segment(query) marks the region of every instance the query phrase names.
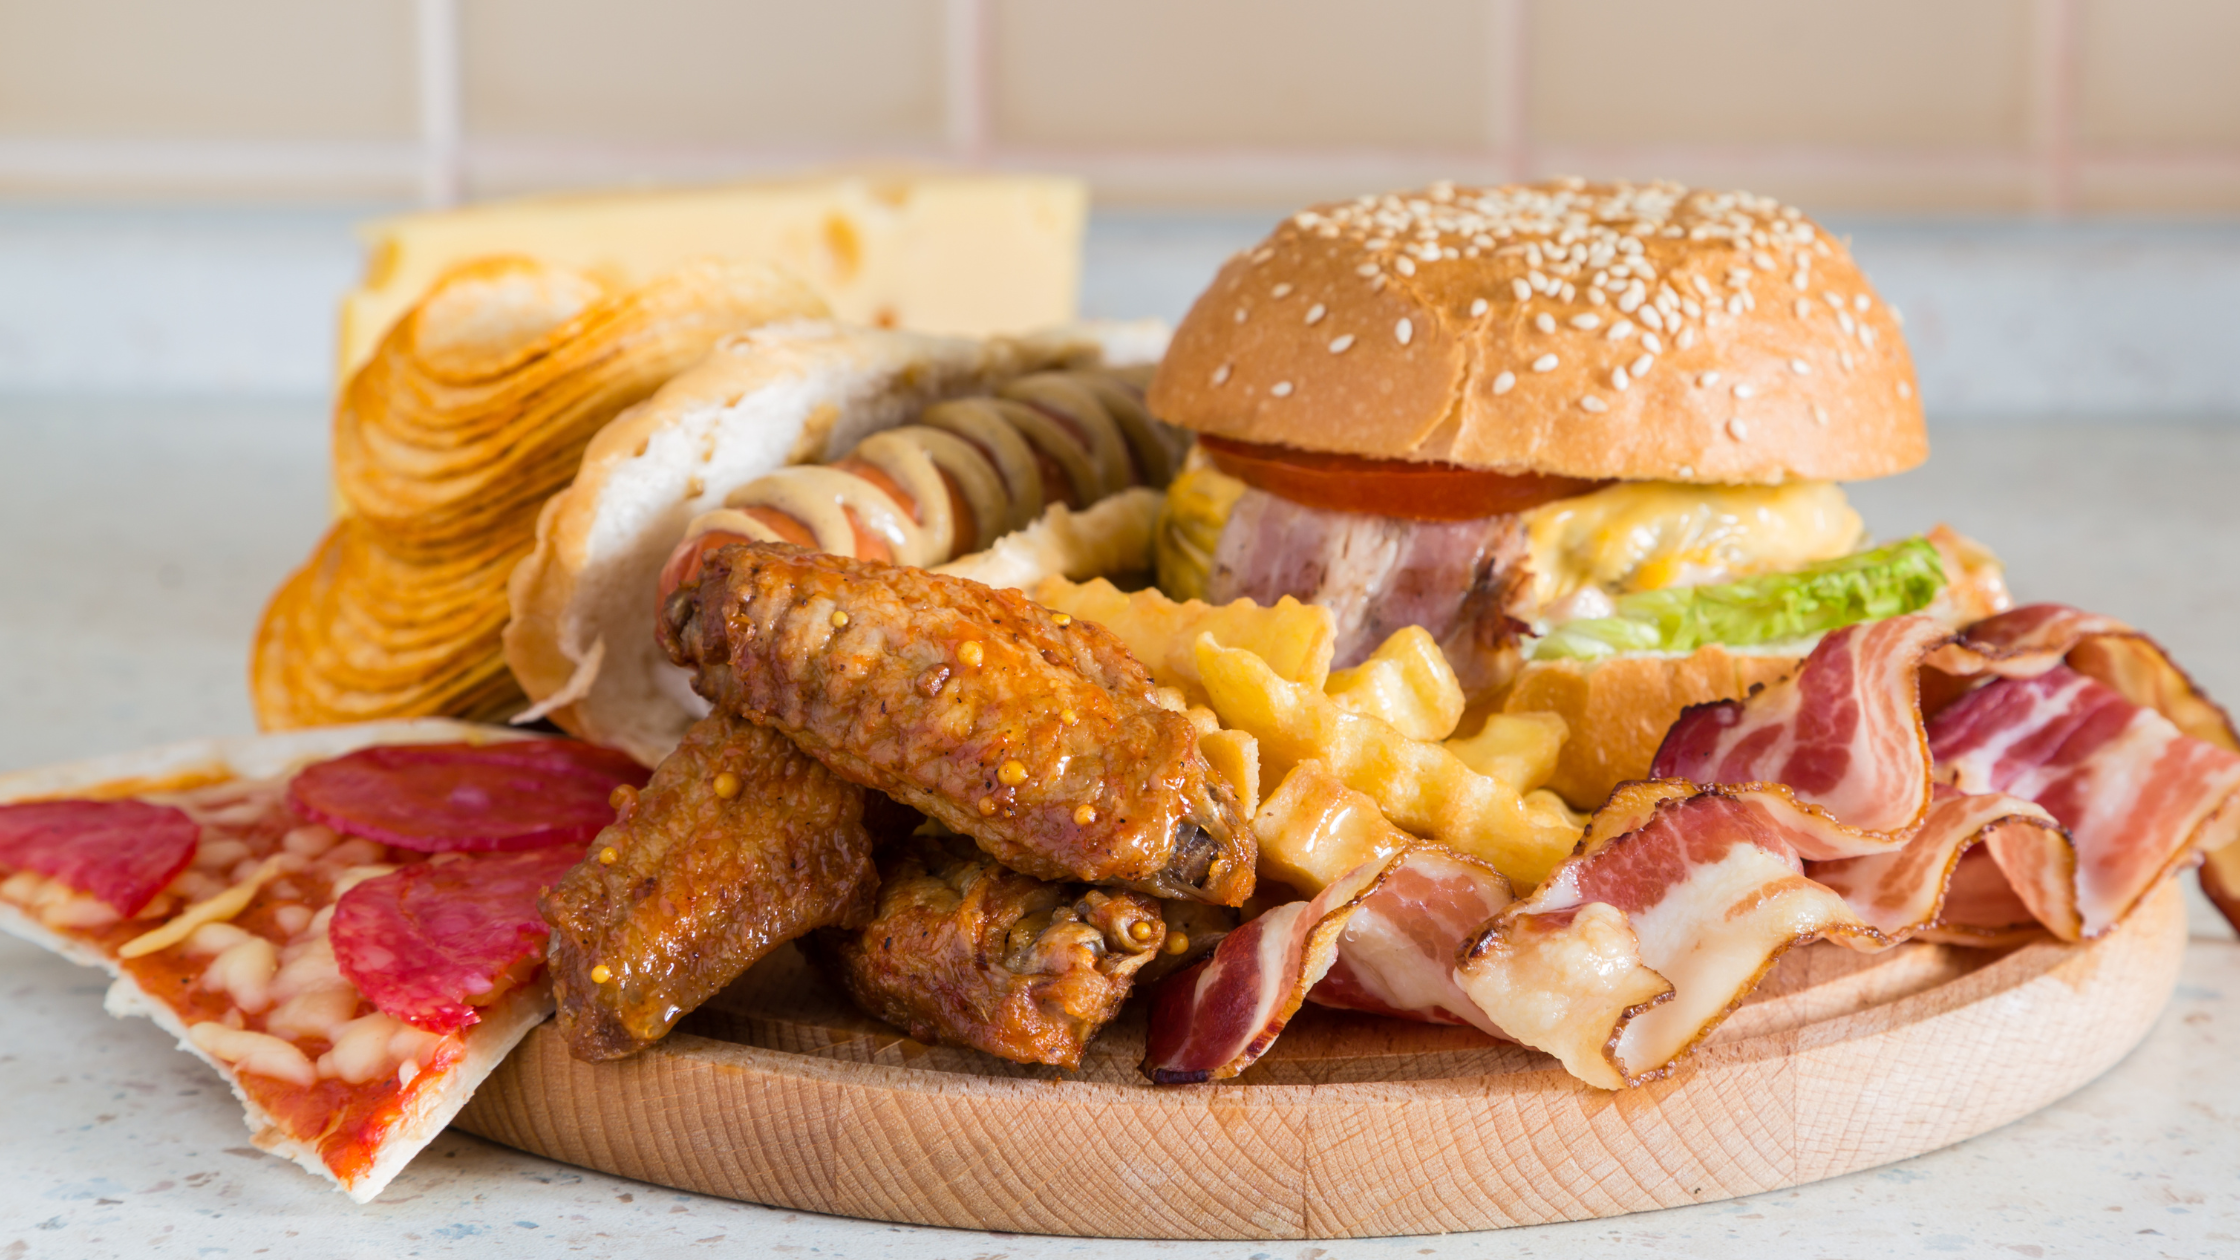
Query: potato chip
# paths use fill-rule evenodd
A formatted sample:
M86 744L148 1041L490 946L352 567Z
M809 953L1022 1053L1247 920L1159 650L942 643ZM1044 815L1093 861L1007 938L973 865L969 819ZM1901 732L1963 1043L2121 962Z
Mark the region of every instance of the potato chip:
M1176 602L1154 588L1125 594L1102 578L1079 584L1055 576L1040 583L1030 595L1047 608L1102 625L1114 633L1147 668L1157 683L1178 688L1195 703L1202 703L1206 693L1199 680L1195 643L1200 634L1210 634L1220 644L1247 651L1265 662L1279 678L1320 689L1327 678L1335 644L1335 620L1328 608L1302 603L1288 596L1266 608L1244 598L1219 606L1197 601Z
M269 729L400 716L510 717L527 703L503 662L501 634L509 615L507 576L533 546L535 519L544 501L573 480L591 435L725 337L773 319L820 315L823 307L806 289L766 268L712 263L692 265L634 291L612 294L592 278L519 258L493 258L462 265L442 278L396 326L342 394L334 426L335 481L346 511L309 563L276 593L255 641L251 689L260 723Z
M1391 821L1412 833L1490 863L1521 888L1534 885L1571 851L1581 827L1550 793L1525 794L1504 780L1477 772L1442 744L1410 738L1385 721L1343 709L1316 687L1286 680L1254 652L1223 646L1208 632L1195 641L1199 681L1224 726L1251 733L1259 743L1263 775L1282 774L1306 760L1320 761L1344 784L1368 795Z
M1323 688L1336 704L1353 712L1383 720L1413 739L1437 741L1451 736L1465 709L1464 695L1456 674L1435 640L1422 626L1407 626L1392 634L1362 664L1331 673Z

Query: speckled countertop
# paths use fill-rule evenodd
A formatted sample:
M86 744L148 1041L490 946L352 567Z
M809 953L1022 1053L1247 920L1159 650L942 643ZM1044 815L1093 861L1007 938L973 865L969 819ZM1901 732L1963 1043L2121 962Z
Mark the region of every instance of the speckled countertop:
M1325 1243L1203 1244L1087 1241L918 1229L784 1212L686 1194L553 1164L453 1132L442 1136L375 1204L361 1208L248 1145L237 1106L217 1079L145 1021L113 1021L101 1011L102 977L1 938L0 1260L121 1255L515 1256L708 1254L897 1257L1215 1256L1235 1260L1359 1256L1987 1257L2240 1255L2240 946L2195 896L2195 941L2176 998L2142 1047L2095 1084L2029 1118L1941 1153L1795 1190L1632 1217L1487 1234ZM316 403L14 401L0 401L0 770L251 727L241 681L248 633L266 592L309 546L324 518L323 426ZM1877 532L1898 535L1944 518L1998 547L2023 598L2061 597L2147 626L2215 693L2240 696L2240 496L2229 488L2240 459L2240 427L2100 426L1944 427L1925 469L1851 491Z

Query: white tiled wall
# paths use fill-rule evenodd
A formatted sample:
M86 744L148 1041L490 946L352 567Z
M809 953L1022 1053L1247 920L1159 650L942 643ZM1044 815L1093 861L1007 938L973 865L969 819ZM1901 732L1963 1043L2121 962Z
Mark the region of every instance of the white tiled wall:
M645 179L706 179L833 160L892 159L1082 170L1106 203L1274 207L1429 178L1622 173L1751 186L1821 210L2229 214L2240 207L2240 4L2229 0L1053 0L129 0L0 0L0 195L78 198L122 195L445 197Z

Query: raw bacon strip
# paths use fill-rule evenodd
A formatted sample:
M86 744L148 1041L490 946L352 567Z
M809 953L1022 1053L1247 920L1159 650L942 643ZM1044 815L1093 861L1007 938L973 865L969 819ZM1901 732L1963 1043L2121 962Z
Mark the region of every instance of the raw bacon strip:
M1949 705L1927 726L1930 742L1940 767L1962 791L2008 793L2035 801L2067 827L2077 847L2073 902L2083 936L2099 935L2121 919L2154 885L2188 859L2196 847L2221 848L2240 827L2240 756L2183 733L2170 719L2061 664L2028 678L2000 678ZM2009 869L2017 893L2037 911L2027 883Z
M1158 1084L1188 1084L1232 1077L1247 1068L1271 1046L1308 994L1333 966L1347 922L1401 867L1420 874L1433 881L1452 876L1458 857L1428 846L1360 864L1308 900L1279 905L1229 933L1209 958L1163 982L1154 998L1143 1073Z
M1923 655L1950 636L1932 617L1908 616L1844 627L1824 637L1794 678L1774 684L1746 701L1733 700L1691 708L1672 726L1652 766L1653 777L1704 783L1782 783L1801 801L1823 807L1854 830L1831 851L1804 851L1807 858L1829 859L1889 851L1926 817L1929 806L1929 750L1919 722L1916 676Z
M289 802L305 816L342 832L421 852L523 850L558 844L582 845L615 819L609 797L617 785L644 786L650 773L620 753L571 740L527 740L485 744L380 745L306 767L289 783Z
M477 999L497 996L502 978L541 956L549 930L538 910L538 897L575 865L581 853L573 848L549 847L529 852L467 856L418 864L355 885L335 905L329 930L336 961L345 978L382 1012L432 1032L449 1033L480 1021Z
M1496 1037L1509 1039L1456 983L1453 970L1461 945L1514 898L1509 883L1495 868L1476 860L1435 849L1422 849L1391 868L1375 891L1359 902L1339 938L1336 960L1307 996L1314 1004L1435 1023L1469 1025Z
M2074 856L2068 837L2051 815L2035 803L2002 794L1970 795L1939 784L1926 823L1899 849L1870 856L1806 864L1807 875L1844 897L1861 919L1884 935L1896 940L1926 925L1998 928L2002 933L2016 923L2043 923L2064 941L2078 938L2073 892ZM1961 879L1962 870L1983 864L1990 868ZM2028 898L2019 895L2016 884L2031 890Z
M135 800L55 800L0 805L0 866L33 871L102 900L127 919L136 915L191 862L200 839L200 827L182 810Z
M1607 1089L1654 1079L1724 1019L1789 947L1823 937L1859 949L1882 949L1890 940L1855 914L1841 896L1803 875L1796 843L1826 828L1826 818L1778 789L1705 789L1670 782L1625 784L1608 807L1630 824L1608 839L1590 836L1584 851L1563 863L1533 894L1502 911L1466 949L1456 978L1491 1020L1520 1041L1555 1054L1575 1076Z

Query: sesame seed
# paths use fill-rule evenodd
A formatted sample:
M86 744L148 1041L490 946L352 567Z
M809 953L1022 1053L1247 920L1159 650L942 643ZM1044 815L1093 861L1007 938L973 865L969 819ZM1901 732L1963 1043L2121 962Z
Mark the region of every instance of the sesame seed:
M1856 322L1848 311L1838 307L1837 316L1839 326L1846 335L1851 335L1855 333L1857 326Z
M1554 370L1559 364L1559 359L1555 354L1549 353L1538 357L1532 362L1531 366L1534 371L1543 373Z
M1706 371L1697 377L1697 383L1700 387L1709 388L1716 386L1721 377L1718 371Z
M1737 441L1743 441L1747 439L1748 429L1742 418L1733 416L1727 423L1726 428L1730 436Z
M1373 292L1380 292L1387 286L1389 278L1383 274L1379 274L1370 281L1370 286Z
M1839 361L1844 371L1849 372L1854 369L1854 358L1849 350L1839 350L1838 355Z
M1535 316L1534 325L1538 331L1545 334L1552 333L1556 330L1557 325L1552 315L1544 312Z
M1823 426L1828 423L1828 415L1825 408L1818 404L1814 404L1811 409L1815 423Z
M1264 264L1272 258L1274 250L1266 248L1257 251L1251 256L1251 260L1255 265Z
M1212 375L1212 383L1216 386L1224 384L1229 380L1232 370L1231 365L1225 363L1216 368Z
M1512 291L1519 302L1528 301L1533 295L1533 289L1526 280L1519 278L1512 280Z
M1857 312L1862 314L1869 310L1871 305L1871 298L1866 294L1862 293L1854 296L1853 302L1854 308Z
M1498 374L1492 382L1492 392L1496 395L1504 394L1512 389L1516 382L1516 376L1511 372L1505 370Z
M1586 295L1590 305L1597 306L1607 305L1608 300L1606 292L1601 287L1590 287Z
M1642 344L1649 353L1654 354L1662 353L1664 348L1661 338L1654 333L1644 333L1642 337Z
M1636 312L1643 324L1653 330L1661 331L1664 326L1664 319L1662 315L1654 304L1644 304Z
M1569 321L1572 327L1584 331L1590 331L1600 326L1601 322L1600 317L1590 313L1583 313L1574 317Z
M1688 480L1693 478L1695 474L1694 469L1689 465L1679 465L1676 470L1677 476L1683 480Z
M1808 362L1800 358L1792 358L1789 363L1790 370L1797 375L1811 375L1813 368Z
M1581 398L1579 405L1585 410L1591 413L1601 413L1606 412L1608 408L1606 403L1598 397L1590 395Z
M1900 381L1897 387L1897 391L1900 397L1908 399L1912 397L1913 390L1909 383L1904 381Z
M1685 351L1693 347L1697 339L1696 330L1691 327L1682 327L1676 339L1676 345L1679 350Z
M1611 376L1611 382L1614 389L1621 392L1625 391L1631 383L1626 367L1620 366L1613 369Z
M1404 346L1411 343L1413 335L1413 328L1411 319L1403 317L1396 322L1394 333L1397 342Z
M1413 276L1416 272L1416 266L1414 260L1405 255L1401 255L1394 260L1394 269L1404 276Z
M1379 275L1380 269L1375 262L1362 263L1356 268L1357 274L1365 278Z
M1809 298L1799 297L1794 301L1794 310L1798 319L1808 319L1814 310Z
M1637 379L1645 377L1655 361L1653 354L1643 354L1635 359L1630 368L1631 375Z
M1239 307L1234 311L1234 319L1236 323L1241 324L1247 321L1248 313L1247 308Z
M1329 344L1329 350L1333 353L1342 353L1354 344L1355 336L1349 333L1333 339Z
M1534 291L1554 293L1554 284L1543 274L1537 270L1533 270L1528 273L1527 280Z
M1280 398L1288 397L1293 391L1293 384L1287 380L1277 382L1270 388L1270 392L1273 397Z
M1747 399L1754 396L1756 391L1753 386L1746 382L1738 382L1732 388L1733 396L1739 399Z
M1469 309L1469 313L1473 317L1483 316L1489 308L1488 300L1482 297L1473 300Z
M1305 316L1305 323L1311 326L1321 320L1326 313L1325 304L1315 303L1310 307Z
M1288 297L1293 290L1293 286L1287 282L1278 284L1270 291L1273 297L1279 299Z
M1560 297L1563 302L1568 303L1574 300L1576 292L1575 286L1569 282L1563 282L1560 287Z

